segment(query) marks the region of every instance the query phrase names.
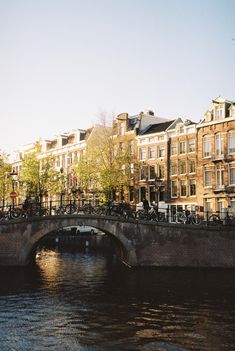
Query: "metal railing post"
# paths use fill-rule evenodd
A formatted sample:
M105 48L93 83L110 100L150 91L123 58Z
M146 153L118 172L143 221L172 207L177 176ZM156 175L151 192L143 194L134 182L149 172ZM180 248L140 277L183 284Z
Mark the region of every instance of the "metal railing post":
M206 212L206 225L210 224L209 223L209 214L207 210Z
M51 216L52 212L52 200L50 200L49 207L49 213Z

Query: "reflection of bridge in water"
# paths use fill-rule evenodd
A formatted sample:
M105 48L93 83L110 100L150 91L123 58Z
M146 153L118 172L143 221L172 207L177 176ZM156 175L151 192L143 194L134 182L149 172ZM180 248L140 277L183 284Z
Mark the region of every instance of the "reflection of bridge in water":
M195 225L185 225L170 223L157 223L111 216L69 214L67 215L58 215L37 217L23 218L1 222L0 227L0 265L25 265L29 263L34 255L37 246L41 239L50 233L57 230L62 227L82 225L86 225L94 227L110 235L117 244L120 259L131 266L153 266L157 267L161 266L216 267L235 267L235 239L234 228L227 226L218 225L212 227L203 225L199 226Z

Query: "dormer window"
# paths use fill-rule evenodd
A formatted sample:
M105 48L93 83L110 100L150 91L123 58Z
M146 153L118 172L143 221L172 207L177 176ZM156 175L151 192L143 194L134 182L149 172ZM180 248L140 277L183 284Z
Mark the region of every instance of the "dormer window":
M221 107L217 107L215 111L215 120L221 120L223 117L223 108Z

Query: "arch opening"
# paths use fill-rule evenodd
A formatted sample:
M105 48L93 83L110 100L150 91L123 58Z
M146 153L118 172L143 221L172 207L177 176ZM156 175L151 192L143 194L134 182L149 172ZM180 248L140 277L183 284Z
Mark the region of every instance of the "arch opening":
M59 226L54 229L44 233L39 239L35 241L31 248L29 252L27 261L29 264L36 263L36 258L38 253L43 249L47 249L67 251L73 250L73 252L102 252L102 253L115 256L119 261L128 266L128 256L127 251L123 244L116 236L111 233L107 231L102 230L102 232L99 228L88 226L83 226L89 229L86 231L80 231L82 226Z

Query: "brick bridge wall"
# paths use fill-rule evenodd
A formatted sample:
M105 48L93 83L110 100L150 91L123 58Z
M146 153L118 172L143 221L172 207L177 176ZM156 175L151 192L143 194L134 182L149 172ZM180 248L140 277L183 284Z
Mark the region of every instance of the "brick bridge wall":
M119 245L120 259L124 261L130 266L181 267L235 267L235 228L223 226L210 226L212 227L201 226L155 223L128 221L121 219L109 217L69 215L65 216L39 217L28 220L15 220L0 224L0 265L27 265L39 241L47 234L63 226L88 225L93 226L111 235Z

